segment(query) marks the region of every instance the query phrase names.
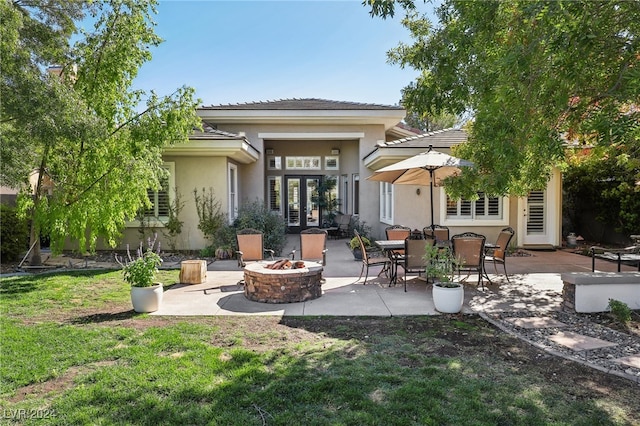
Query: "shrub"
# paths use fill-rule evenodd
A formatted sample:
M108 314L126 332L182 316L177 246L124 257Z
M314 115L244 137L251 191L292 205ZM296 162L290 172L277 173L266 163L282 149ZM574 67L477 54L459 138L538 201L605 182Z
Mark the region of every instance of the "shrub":
M29 231L27 220L19 218L15 208L4 204L0 204L0 214L1 218L0 223L0 259L3 261L10 261L17 260L28 248Z
M631 320L631 310L628 305L623 302L613 299L609 299L609 303L608 307L615 318L620 322L625 324Z
M199 195L197 188L193 191L196 208L199 220L198 227L203 233L205 237L209 239L213 242L214 238L220 227L227 223L227 217L221 210L221 204L219 200L217 200L214 194L213 188L209 188L208 194L203 187L201 192Z
M263 241L264 247L274 250L276 255L280 255L286 243L286 226L284 220L279 216L271 212L260 199L255 201L248 203L239 208L238 215L234 223L234 227L238 230L246 228L253 228L263 232Z
M349 234L354 236L354 230L358 232L361 236L370 239L371 227L367 225L365 221L360 221L359 217L352 217L349 227Z

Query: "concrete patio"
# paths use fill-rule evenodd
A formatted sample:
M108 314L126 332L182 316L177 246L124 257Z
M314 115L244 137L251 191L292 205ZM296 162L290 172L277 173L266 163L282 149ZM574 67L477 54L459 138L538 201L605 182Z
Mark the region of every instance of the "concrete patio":
M162 307L151 315L236 315L317 316L324 315L347 316L386 316L437 315L431 296L431 286L415 274L408 275L407 290L405 294L402 282L394 286L388 286L388 278L383 275L377 277L380 267L371 267L367 285L363 284L364 279L358 280L362 262L355 261L346 244L347 239L327 241L327 264L324 269L323 293L320 298L302 303L271 304L248 301L237 284L243 277L243 271L239 269L235 260L215 261L208 266L206 283L196 285L176 284L165 290ZM591 272L591 258L563 250L551 251L525 251L526 256L514 256L506 258L510 282L507 282L499 266L498 275L494 273L492 264L486 266L493 284L485 284L484 289L476 287L477 275L472 275L465 287L465 300L463 308L464 313L481 312L487 313L515 311L546 312L560 309L562 286L560 275L565 272ZM597 259L596 270L606 272L615 272L617 267L615 263ZM299 244L297 235L289 235L283 255ZM635 267L623 265L623 271L635 271Z

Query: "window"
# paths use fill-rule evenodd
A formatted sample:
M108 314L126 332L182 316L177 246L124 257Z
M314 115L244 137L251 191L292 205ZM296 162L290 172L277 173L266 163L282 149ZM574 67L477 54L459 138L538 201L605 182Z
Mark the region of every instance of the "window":
M281 170L282 168L282 157L278 156L270 156L267 158L268 162L268 170Z
M503 199L496 197L488 197L482 192L478 193L479 198L474 201L462 199L460 200L452 200L447 195L446 206L446 219L480 220L484 221L489 220L503 220Z
M271 211L280 215L282 214L281 203L281 195L282 177L278 176L267 176L268 191L267 189L268 204L270 211Z
M392 224L393 222L393 185L388 182L380 182L380 222Z
M353 181L353 214L355 215L359 215L359 174L354 174L352 175Z
M147 191L148 196L152 206L146 210L144 216L147 217L169 218L169 211L174 194L175 188L175 168L174 163L165 163L162 167L168 171L168 175L164 177L160 180L161 188L156 191L149 189Z
M286 159L286 168L290 170L321 170L321 157L317 156L287 156Z
M228 182L229 186L228 190L229 198L229 212L228 216L230 225L238 215L238 190L237 192L238 181L237 166L230 163L228 172L229 174Z
M326 156L325 159L325 170L338 170L339 168L339 157L337 156Z

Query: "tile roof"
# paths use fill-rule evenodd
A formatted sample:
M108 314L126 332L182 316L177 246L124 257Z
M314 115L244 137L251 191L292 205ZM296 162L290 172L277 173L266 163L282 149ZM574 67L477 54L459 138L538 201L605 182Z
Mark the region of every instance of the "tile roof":
M353 102L338 101L314 98L294 98L292 99L284 99L269 101L264 101L236 104L214 105L202 106L198 109L209 110L403 110L403 107L396 105L394 106L377 104Z
M427 147L432 144L435 148L440 147L442 148L454 146L467 141L467 132L461 129L450 128L431 132L387 142L379 142L377 145L378 148L398 148Z

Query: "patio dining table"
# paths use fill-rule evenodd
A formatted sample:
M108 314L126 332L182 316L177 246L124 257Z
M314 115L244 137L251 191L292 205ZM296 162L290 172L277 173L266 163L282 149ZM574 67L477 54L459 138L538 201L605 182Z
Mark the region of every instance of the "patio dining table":
M389 274L390 278L389 285L396 284L397 282L398 259L394 254L394 250L400 250L405 248L405 244L404 240L378 240L374 243L389 257L390 261ZM492 283L489 277L484 264L484 256L487 251L500 248L500 246L492 243L485 243L483 254L482 252L483 258L481 261L481 280L486 279L491 285ZM438 241L437 245L441 247L451 247L451 243L450 239L445 241Z
M404 250L405 246L405 240L376 240L375 243L390 259L390 267L389 274L390 280L389 285L396 284L397 282L397 269L398 257L394 254L394 250Z

